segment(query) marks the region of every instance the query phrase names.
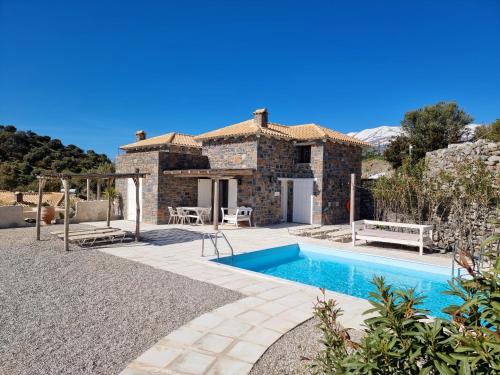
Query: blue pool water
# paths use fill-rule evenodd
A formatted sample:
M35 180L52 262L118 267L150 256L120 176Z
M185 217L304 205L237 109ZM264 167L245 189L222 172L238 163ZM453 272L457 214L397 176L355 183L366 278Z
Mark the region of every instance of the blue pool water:
M374 276L383 276L387 283L399 288L415 288L417 293L422 293L427 297L422 307L429 310L433 316L445 318L449 316L441 312L444 307L454 302L459 302L455 297L442 294L448 287L447 282L450 278L451 272L449 268L434 266L416 262L400 261L395 259L323 248L307 245L294 244L233 256L220 258L218 262L237 267L318 287L362 298L368 299L369 292L375 290L372 280Z

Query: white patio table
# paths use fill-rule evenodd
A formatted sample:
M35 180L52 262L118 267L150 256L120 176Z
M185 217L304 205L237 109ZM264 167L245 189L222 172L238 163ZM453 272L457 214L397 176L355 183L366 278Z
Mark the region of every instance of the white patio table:
M195 213L193 214L189 214L185 217L193 218L197 219L196 220L196 224L205 224L204 221L204 216L209 212L210 208L211 207L183 207L185 206L181 207L180 208L190 213Z

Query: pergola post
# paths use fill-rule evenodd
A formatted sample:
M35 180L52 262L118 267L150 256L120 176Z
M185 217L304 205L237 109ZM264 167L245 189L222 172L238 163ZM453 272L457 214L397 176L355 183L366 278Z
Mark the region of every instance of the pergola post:
M65 194L64 199L65 204L64 235L65 250L69 250L69 243L68 239L69 235L69 183L72 178L92 180L90 179L98 179L98 185L97 193L100 198L102 180L106 180L108 189L107 225L108 229L110 226L112 201L113 195L111 192L112 185L116 179L127 179L131 178L135 181L136 189L137 218L136 227L135 240L139 242L140 236L140 228L139 224L140 218L140 198L139 194L140 182L140 178L146 177L150 173L140 173L137 168L135 173L51 173L39 175L37 177L39 181L39 191L36 230L37 230L37 241L40 237L41 207L43 190L46 180L52 179L55 180L61 180L63 185Z
M40 240L41 212L42 204L42 200L43 190L46 180L42 178L39 178L38 181L39 183L37 208L36 229L36 240Z
M138 242L140 238L140 216L141 212L140 205L140 190L139 169L135 169L135 174L136 172L137 176L133 178L133 179L135 186L135 190L136 212L136 220L135 237L135 241Z
M69 251L69 197L69 182L67 178L63 178L62 181L65 196L64 197L65 206L64 209L64 247L65 251Z
M107 227L110 227L111 213L111 188L112 180L113 179L109 178L107 180L107 192L108 198L107 217Z
M96 199L99 200L101 199L101 180L99 179L97 179L97 184L96 195Z
M351 174L350 193L350 224L354 223L355 217L355 186L356 176L355 174Z
M87 187L86 200L89 201L90 201L90 189L91 191L90 184L90 180L88 177L86 180L86 189Z
M214 209L213 222L213 226L214 230L218 231L219 219L219 179L215 177L214 182Z

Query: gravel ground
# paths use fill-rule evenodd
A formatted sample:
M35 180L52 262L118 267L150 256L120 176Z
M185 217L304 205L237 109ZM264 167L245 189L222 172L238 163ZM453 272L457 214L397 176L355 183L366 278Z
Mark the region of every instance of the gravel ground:
M284 335L269 348L254 366L249 375L289 375L310 374L312 373L308 368L310 361L303 358L314 358L321 348L321 333L315 326L320 322L315 317L298 326ZM352 339L356 341L360 340L362 332L357 330L350 331Z
M203 313L241 298L238 293L144 265L102 253L96 250L73 247L74 251L62 252L62 242L48 235L48 231L61 230L63 226L53 226L41 229L43 241L35 241L35 228L0 229L0 374L116 374L125 368L127 364L167 334Z

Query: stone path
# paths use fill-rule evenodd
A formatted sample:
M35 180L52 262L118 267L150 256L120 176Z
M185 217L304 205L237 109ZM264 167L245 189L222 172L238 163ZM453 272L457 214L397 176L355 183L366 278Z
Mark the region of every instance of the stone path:
M279 337L312 316L314 303L320 293L318 288L230 267L212 262L205 258L200 258L201 232L211 230L207 227L168 226L168 230L159 231L158 226L154 226L156 235L149 238L149 244L134 245L104 249L102 251L202 281L240 292L247 297L214 310L197 318L163 338L159 342L127 366L121 375L173 374L247 374L258 359ZM263 228L254 228L225 232L237 253L297 242L297 238L289 235L286 230ZM345 311L340 322L348 327L359 329L363 319L362 312L370 307L368 301L339 293L327 292L327 297L336 299ZM318 240L300 240L300 242L313 242L318 244ZM189 236L183 236L182 231L190 232ZM122 227L127 227L128 223L122 222ZM323 246L329 242L322 241Z

